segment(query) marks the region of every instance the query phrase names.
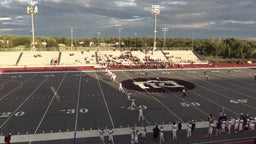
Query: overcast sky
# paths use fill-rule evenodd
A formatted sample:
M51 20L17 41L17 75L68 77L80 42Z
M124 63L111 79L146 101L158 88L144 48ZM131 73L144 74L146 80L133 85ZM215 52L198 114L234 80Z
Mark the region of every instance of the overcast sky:
M158 37L162 37L162 27L165 26L170 30L167 33L167 37L185 37L189 38L193 36L196 38L225 38L229 37L242 38L256 38L256 0L38 0L34 2L39 8L39 13L35 15L35 36L59 36L70 37L70 28L74 27L74 37L98 37L98 32L100 37L118 37L117 27L123 27L121 34L122 37L134 37L136 32L138 37L146 36L153 37L154 18L151 12L151 5L159 4L161 13L157 17L157 33ZM30 0L0 0L0 35L10 34L27 35L31 35L31 17L26 12L26 7L30 4Z

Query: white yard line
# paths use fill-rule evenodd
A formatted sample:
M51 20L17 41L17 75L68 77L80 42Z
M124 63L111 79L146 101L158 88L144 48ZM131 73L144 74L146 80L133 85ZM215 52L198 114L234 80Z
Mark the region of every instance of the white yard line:
M1 124L0 129L10 120L8 119L11 119L20 108L25 104L36 91L48 80L48 76L44 81L39 84L30 94L21 104L18 108L16 108L14 112Z
M38 134L18 135L12 135L11 140L12 143L17 143L33 141L34 142L43 141L58 140L73 139L74 133L73 131L71 131L69 132L48 133ZM77 131L77 138L85 138L98 137L99 135L99 130L89 130L87 131ZM112 129L114 130L114 134L115 136L122 135L129 135L130 133L131 128L115 128L117 129ZM207 122L209 121L204 121L202 122L196 122L196 127L197 129L204 128L208 128L209 123ZM166 124L164 125L159 125L162 126L165 130L166 131L171 131L171 124ZM148 132L152 132L152 129L156 126L152 125L146 127L148 131ZM182 123L182 129L185 130L187 129L187 123ZM140 131L142 131L143 127L135 127ZM0 139L4 139L4 136L0 136Z
M0 97L0 102L10 95L10 94L14 92L18 89L19 89L21 85L23 85L28 82L38 74L34 74L34 75L25 81L23 82L19 85L6 94L1 98Z
M76 116L75 125L73 137L75 142L73 143L76 143L77 133L77 125L78 121L79 107L80 100L81 86L82 74L80 73L79 83L78 88L77 100L76 111Z
M207 90L213 92L211 93L215 93L219 95L220 95L229 100L235 100L235 99L229 96L225 95L221 93L210 89L206 87L199 84L196 84L199 86ZM216 86L221 88L222 89L223 89L235 92L235 91L229 89L224 87L224 88L221 86L210 81L206 81L209 83ZM240 103L243 105L249 108L256 110L256 107L250 105L245 103ZM193 78L199 80L201 80L195 77L191 77ZM188 76L190 77L192 76ZM238 93L237 91L236 93Z
M250 92L255 93L256 91L256 90L245 87L244 86L240 84L241 85L234 84L234 82L224 81L220 81L228 84L230 85L234 85L232 86L237 87L245 89L248 91L252 91ZM240 95L242 95L249 98L256 100L256 98L252 96L248 95L238 91L235 91L235 87L234 90L232 89L226 89L231 91L232 91L232 92L237 93ZM246 83L247 85L252 83L248 83L243 81L238 81L233 78L234 79L228 79L239 83L241 82L242 83ZM211 73L211 75L214 75L216 77L220 77L226 79L227 79L225 76L217 75ZM219 81L221 80L217 80L215 81ZM256 86L255 84L254 86Z
M223 104L222 106L221 104L214 101L206 97L199 94L194 91L189 91L192 93L204 99L209 102L214 104L220 107L221 108L223 108ZM226 107L225 106L225 110L227 110L236 115L240 115L238 113ZM203 88L209 90L208 88L205 88L201 86L198 84L196 84ZM176 77L178 76L172 75L172 77ZM189 77L196 79L194 77L188 76ZM199 80L198 78L197 80Z
M105 96L103 92L102 87L100 83L100 81L98 77L97 73L95 73L96 77L100 90L102 96L107 110L108 114L109 117L113 128L115 128L115 126L110 112L109 109Z
M203 114L207 117L209 116L209 114L199 108L195 106L191 105L192 107ZM164 89L169 92L169 93L177 98L182 101L186 103L186 100L185 100L179 96L178 96L175 94L171 92L167 89L163 87L163 89ZM158 75L153 72L150 73L152 73L156 76Z
M48 105L48 106L43 115L35 131L34 130L34 134L36 134L44 119L52 103L55 98L54 96L53 96L49 104ZM60 83L56 91L57 92L52 95L56 95L56 94L60 88L62 84L63 83L65 78L66 78L67 73L66 73ZM29 141L29 144L31 144L32 141Z

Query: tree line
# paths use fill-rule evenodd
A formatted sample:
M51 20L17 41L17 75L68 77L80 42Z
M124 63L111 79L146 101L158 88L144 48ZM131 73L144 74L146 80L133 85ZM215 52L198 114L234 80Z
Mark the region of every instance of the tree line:
M157 45L158 49L164 49L187 48L191 48L198 54L202 56L206 56L219 57L226 59L256 59L256 41L245 40L232 38L220 39L202 39L180 38L166 38L164 41L163 38L157 38ZM53 50L58 50L60 44L70 47L71 45L71 39L64 37L45 37L36 37L36 47L41 50ZM29 50L31 43L31 37L17 36L0 36L0 50L10 51L14 50L15 47L19 46L23 46ZM126 38L121 38L120 42L120 46L123 50L125 48L142 50L143 49L152 49L153 43L153 38L147 37L124 37ZM101 44L104 43L114 47L119 47L119 38L77 38L73 39L73 43L74 47L97 47ZM165 41L165 45L163 42Z

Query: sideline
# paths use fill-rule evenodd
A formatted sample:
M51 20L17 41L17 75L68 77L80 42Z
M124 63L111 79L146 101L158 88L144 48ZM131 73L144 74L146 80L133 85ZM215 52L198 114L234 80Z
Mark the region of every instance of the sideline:
M19 135L12 135L11 140L12 143L31 142L45 141L58 140L73 139L74 137L74 131L71 131L69 132L48 133L37 134ZM90 130L86 131L77 131L76 134L76 138L87 138L98 137L99 135L99 130ZM116 128L112 130L114 130L114 134L115 136L122 135L126 135L130 134L130 132L131 128ZM200 122L196 122L196 128L198 129L203 128L207 128L208 126L208 121L204 121ZM171 129L171 124L164 124L166 125L161 125L166 131L170 131ZM184 131L187 127L187 123L182 123L182 128ZM151 130L156 126L152 125L151 126L147 126L148 131L149 130ZM0 140L2 141L4 140L4 136L0 136ZM136 127L136 129L141 130L144 128L142 127Z

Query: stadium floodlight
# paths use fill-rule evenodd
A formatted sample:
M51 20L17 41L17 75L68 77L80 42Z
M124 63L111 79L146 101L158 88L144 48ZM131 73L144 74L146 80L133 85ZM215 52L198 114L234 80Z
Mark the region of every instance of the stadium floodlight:
M119 50L122 50L120 49L121 41L121 35L122 29L125 29L122 27L117 28L116 29L118 32L118 41L119 39L118 46Z
M154 14L154 42L152 54L153 52L154 51L156 50L156 36L157 32L156 27L156 17L159 13L160 15L160 5L152 5L152 9L151 12L153 16Z
M167 47L166 46L166 34L168 30L169 29L165 26L162 27L163 37L163 48Z
M38 12L38 8L35 4L31 3L30 6L27 7L27 14L31 14L31 24L32 30L31 31L32 35L32 39L31 50L36 50L35 45L35 41L34 26L34 14L37 14Z

